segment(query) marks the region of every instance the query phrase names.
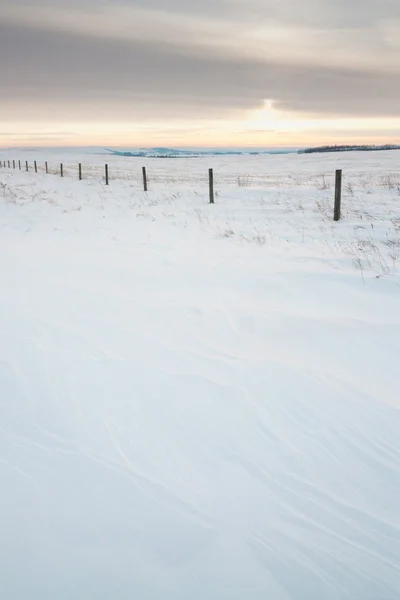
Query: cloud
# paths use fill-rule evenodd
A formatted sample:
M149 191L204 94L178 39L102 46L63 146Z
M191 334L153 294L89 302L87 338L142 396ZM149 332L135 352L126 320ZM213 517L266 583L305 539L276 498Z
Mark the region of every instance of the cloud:
M186 119L190 120L243 118L248 112L262 107L265 100L272 100L277 110L310 116L400 116L400 48L397 35L400 29L400 2L395 0L279 0L205 0L196 3L185 0L71 0L67 7L62 0L15 0L11 3L0 0L0 54L8 59L0 61L1 101L2 113L13 119L43 119L136 122L141 120Z
M399 115L400 78L384 72L321 67L310 64L301 65L278 62L267 58L263 60L228 56L223 52L215 54L209 49L184 46L178 44L132 40L103 39L39 29L20 25L0 26L0 53L9 59L0 63L0 76L2 84L2 101L34 113L42 106L53 106L53 111L76 116L81 113L86 118L156 118L177 117L198 118L214 116L223 117L262 106L265 99L272 99L279 109L310 114L379 115Z
M226 22L240 21L254 23L263 20L271 20L303 26L322 27L326 29L340 27L370 27L382 19L393 18L400 18L400 7L397 0L341 0L282 0L214 0L203 0L199 2L189 2L185 0L69 0L67 9L73 12L79 9L90 9L96 12L107 8L117 12L119 8L130 9L145 9L151 11L163 11L168 13L172 20L176 15L191 17L206 17L210 20L222 19ZM32 13L42 7L48 9L65 7L65 0L12 0L0 0L0 6L3 10L3 14L12 14L16 7L22 7L25 13Z

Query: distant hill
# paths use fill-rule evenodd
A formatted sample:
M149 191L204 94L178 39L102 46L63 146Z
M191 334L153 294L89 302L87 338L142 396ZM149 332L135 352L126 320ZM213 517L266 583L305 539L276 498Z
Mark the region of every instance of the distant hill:
M240 149L223 149L225 150L211 149L206 150L200 149L181 149L158 147L153 148L144 148L125 150L120 150L105 148L105 152L115 156L141 158L139 157L154 158L182 158L199 157L222 156L240 156L245 155L258 156L263 155L296 153L298 149L268 149L262 150Z
M323 146L303 149L298 151L299 154L304 153L312 153L335 152L358 151L372 151L395 150L400 150L400 145L334 145L332 146Z

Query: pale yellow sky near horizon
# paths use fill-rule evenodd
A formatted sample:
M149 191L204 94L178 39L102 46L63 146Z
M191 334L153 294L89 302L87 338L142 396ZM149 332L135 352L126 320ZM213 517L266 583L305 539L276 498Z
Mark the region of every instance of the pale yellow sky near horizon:
M297 147L331 143L394 143L400 140L400 4L391 0L302 0L205 0L200 4L177 0L72 0L67 7L59 0L14 0L12 4L0 0L0 53L6 60L0 61L2 92L0 96L0 147L105 145L120 146Z
M321 144L364 143L384 144L396 142L396 137L392 134L393 126L400 132L400 117L395 121L391 119L306 119L294 116L288 120L285 116L272 114L264 115L262 111L256 111L242 122L232 121L205 122L201 128L191 132L190 123L184 124L177 122L167 127L162 123L154 123L150 125L132 124L121 125L107 122L91 123L45 123L38 128L37 123L0 123L1 134L0 141L0 148L32 146L44 147L59 146L141 146L165 146L246 147L301 147Z

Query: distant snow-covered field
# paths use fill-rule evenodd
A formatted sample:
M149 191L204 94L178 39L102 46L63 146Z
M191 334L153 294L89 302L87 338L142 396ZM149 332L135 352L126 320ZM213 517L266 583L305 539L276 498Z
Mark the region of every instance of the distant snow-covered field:
M54 600L206 599L211 600L397 600L400 596L400 408L398 357L400 353L400 152L168 159L137 159L98 155L3 151L0 160L29 161L30 172L0 168L0 598ZM333 181L336 168L343 168L343 220L333 223ZM208 167L214 168L216 204L208 205ZM141 167L147 166L150 192L142 192ZM110 186L103 183L105 161L110 165ZM84 181L77 181L77 163L82 162ZM65 168L63 180L57 172L61 161ZM40 172L31 171L35 159ZM46 159L51 173L43 173Z

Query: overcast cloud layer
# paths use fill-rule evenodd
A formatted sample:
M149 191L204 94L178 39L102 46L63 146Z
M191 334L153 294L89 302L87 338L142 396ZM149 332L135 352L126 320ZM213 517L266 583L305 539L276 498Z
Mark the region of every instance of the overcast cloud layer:
M193 3L186 0L85 0L65 2L60 0L0 0L0 49L1 103L9 116L33 118L45 112L59 119L191 119L236 117L261 106L265 100L272 100L277 109L313 116L400 116L400 2L396 0L208 0Z

